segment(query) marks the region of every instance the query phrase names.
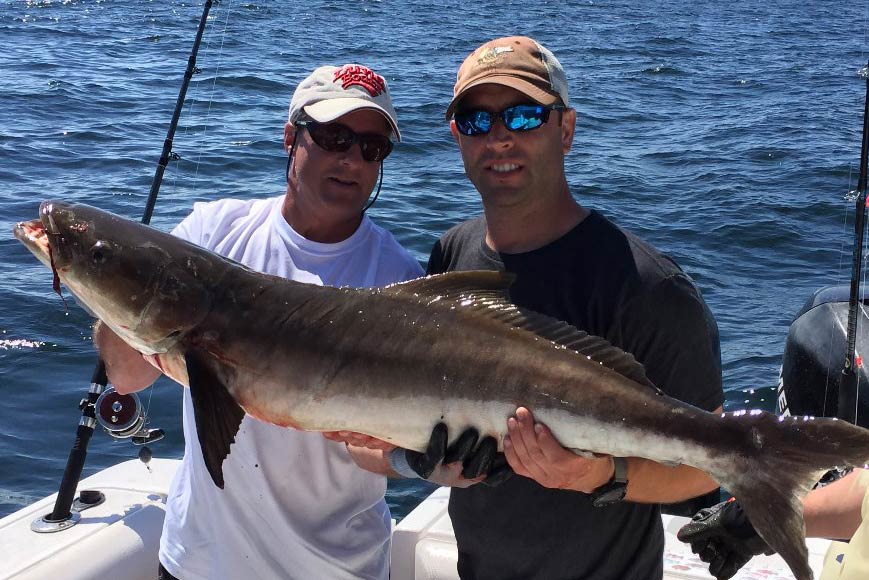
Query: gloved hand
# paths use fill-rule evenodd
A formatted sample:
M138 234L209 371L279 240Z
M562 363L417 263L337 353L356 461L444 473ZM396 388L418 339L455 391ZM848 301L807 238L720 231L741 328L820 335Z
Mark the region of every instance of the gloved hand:
M681 528L676 535L678 539L691 545L692 551L699 556L701 560L710 564L709 572L719 580L728 580L753 557L762 553L769 554L775 553L757 533L738 503L732 497L730 500L702 510L693 516L692 521Z
M478 482L484 477L483 482L491 486L497 485L509 478L513 473L502 453L497 453L497 441L491 436L484 437L478 444L479 432L473 427L466 429L449 448L447 424L439 423L433 428L426 451L422 453L407 449L397 448L390 452L390 464L397 473L406 477L418 477L438 484L454 487L467 487Z

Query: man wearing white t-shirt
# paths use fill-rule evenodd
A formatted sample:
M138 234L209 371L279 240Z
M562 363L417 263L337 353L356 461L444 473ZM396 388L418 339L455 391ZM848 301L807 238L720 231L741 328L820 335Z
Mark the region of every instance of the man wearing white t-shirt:
M366 463L372 451L324 439L323 435L278 427L245 416L223 468L226 488L216 488L206 469L196 433L190 390L184 389L185 454L169 493L160 550L161 579L270 578L386 579L389 573L390 514L384 499L385 477L357 468ZM308 283L334 286L373 287L422 276L421 267L392 237L363 214L384 160L392 148L391 136L400 141L396 117L385 79L365 66L320 67L299 84L292 97L283 140L288 154L286 195L269 199L229 200L195 204L193 211L172 233L262 272ZM161 373L103 325L97 324L95 338L112 384L123 394L149 386Z

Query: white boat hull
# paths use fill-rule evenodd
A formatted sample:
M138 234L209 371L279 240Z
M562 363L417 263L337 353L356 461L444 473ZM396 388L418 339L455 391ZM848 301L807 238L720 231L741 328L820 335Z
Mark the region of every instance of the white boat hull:
M31 531L31 522L52 512L56 494L28 506L0 520L0 579L39 580L54 578L73 580L115 579L120 580L154 580L157 574L159 541L165 512L165 501L171 481L178 464L176 460L155 459L150 462L150 470L138 460L127 461L103 470L81 481L78 490L97 489L105 494L106 502L81 512L79 523L63 531L44 534Z
M458 557L453 530L447 510L449 495L449 488L439 488L394 528L393 535L392 564L392 578L399 580L458 580L456 569ZM689 546L676 539L676 532L687 522L688 518L663 515L665 533L664 580L711 580L707 565L692 553ZM734 576L733 580L793 580L793 575L779 555L755 557ZM825 553L830 544L828 540L808 539L810 565L815 572L815 578L819 577Z
M97 489L106 495L105 503L83 511L78 524L62 532L41 534L31 531L31 523L52 510L56 495L50 496L0 520L0 580L43 580L49 578L63 578L67 580L91 580L103 578L117 580L154 580L157 570L159 542L165 511L165 501L178 460L153 459L150 463L150 470L137 460L123 462L82 480L78 490ZM456 571L457 551L452 527L447 510L450 489L440 488L425 500L393 529L391 580L459 580ZM710 580L707 566L691 553L690 548L676 539L676 532L688 520L664 515L665 539L664 580ZM761 556L754 559L735 576L733 580L792 580L793 576L779 556ZM818 577L830 541L810 539L808 543L810 563Z

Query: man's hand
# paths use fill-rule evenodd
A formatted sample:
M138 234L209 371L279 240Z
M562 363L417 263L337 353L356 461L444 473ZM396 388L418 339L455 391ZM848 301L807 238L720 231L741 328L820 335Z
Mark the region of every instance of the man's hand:
M738 503L732 499L702 510L693 517L691 522L682 527L677 534L678 539L691 545L692 551L699 556L701 560L710 564L709 572L719 580L726 580L730 578L753 557L762 553L770 554L774 553L757 533Z
M390 452L390 464L397 473L406 477L418 477L437 484L453 487L468 487L477 483L484 482L489 485L496 485L507 479L512 473L502 456L497 453L497 441L489 435L478 442L480 433L474 428L468 428L448 447L448 432L446 424L439 423L433 428L426 451L422 453L411 450L397 448Z
M126 394L139 391L149 386L160 376L161 372L138 352L130 346L101 321L97 321L94 327L94 342L105 365L108 379L120 394Z
M378 449L387 452L396 448L396 445L364 434L348 431L327 431L321 433L325 438L336 442L345 443L349 445L371 449Z
M433 428L426 451L422 453L398 447L391 443L360 433L348 431L334 431L322 433L325 438L352 446L382 450L388 459L391 469L403 477L424 479L439 485L464 488L481 482L491 486L498 485L510 477L513 473L503 454L497 452L497 441L489 435L478 442L480 433L474 428L467 428L449 448L447 424L439 423Z
M507 461L516 473L532 479L544 487L562 489L567 489L589 493L610 481L614 473L613 459L609 456L588 458L582 457L563 447L545 425L536 422L528 409L521 407L516 410L515 416L508 419L508 437L505 441L505 453Z

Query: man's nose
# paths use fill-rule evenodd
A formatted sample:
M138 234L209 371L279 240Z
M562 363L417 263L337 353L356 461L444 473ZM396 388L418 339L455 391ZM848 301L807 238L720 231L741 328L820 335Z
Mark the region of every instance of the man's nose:
M361 147L360 143L353 143L348 150L339 153L342 162L355 165L366 163L362 156Z
M490 130L486 136L486 143L487 147L501 149L512 147L514 136L512 131L508 130L502 119L498 117L493 120L493 124Z

